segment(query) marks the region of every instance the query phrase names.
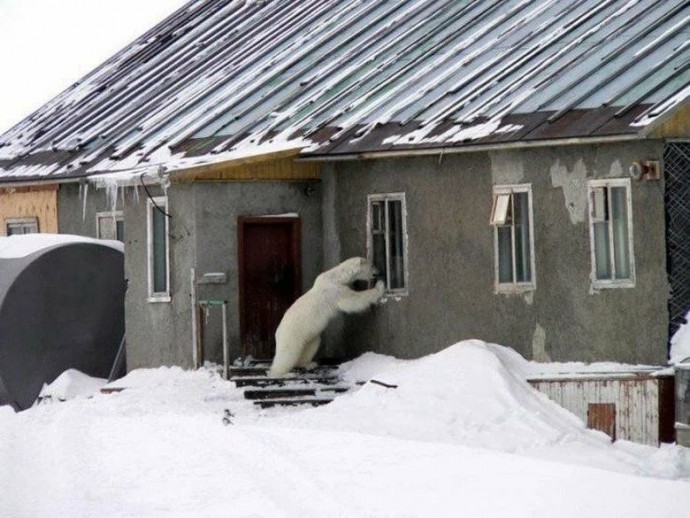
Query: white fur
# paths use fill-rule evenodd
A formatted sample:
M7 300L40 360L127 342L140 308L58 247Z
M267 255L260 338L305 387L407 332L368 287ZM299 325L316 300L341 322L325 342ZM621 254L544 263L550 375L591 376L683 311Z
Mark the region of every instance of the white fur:
M271 377L283 376L297 366L309 368L313 366L312 361L320 344L320 336L329 322L338 312L353 313L365 311L369 306L377 302L383 294L384 284L379 280L374 288L363 291L356 291L350 288L350 284L357 280L367 281L372 279L376 271L365 258L354 257L319 275L316 279L312 288L298 299L285 313L276 331L276 353L269 373Z

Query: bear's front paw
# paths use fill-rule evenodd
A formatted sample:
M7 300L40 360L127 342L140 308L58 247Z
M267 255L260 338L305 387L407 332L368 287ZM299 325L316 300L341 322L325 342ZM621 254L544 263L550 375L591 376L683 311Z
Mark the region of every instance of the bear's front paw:
M385 284L382 280L378 280L375 286L376 293L377 297L377 301L381 299L382 298L385 291Z

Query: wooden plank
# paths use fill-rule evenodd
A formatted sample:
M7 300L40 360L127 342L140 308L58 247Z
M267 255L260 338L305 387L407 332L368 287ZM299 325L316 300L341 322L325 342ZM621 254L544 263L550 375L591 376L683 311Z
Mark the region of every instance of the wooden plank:
M669 117L664 119L660 122L652 126L650 136L654 138L681 138L690 137L690 103L686 103L685 105L672 111Z
M319 406L327 404L334 400L327 398L305 398L303 399L275 399L254 401L254 404L264 409L276 406L299 406L304 405Z
M312 376L276 378L245 376L247 377L239 377L231 379L238 388L251 386L256 387L281 386L292 384L298 385L313 384L313 383L329 385L334 385L340 382L339 378L335 377Z
M244 398L252 400L279 399L295 398L309 396L316 396L316 388L280 388L274 389L264 389L246 390L244 393Z
M7 226L7 221L11 219L37 218L39 232L46 233L58 233L57 198L57 184L51 185L0 189L0 236L6 236Z
M321 176L320 172L321 166L318 162L296 162L293 157L283 157L267 161L265 157L260 157L255 161L249 161L242 163L225 163L210 165L171 175L171 180L175 183L185 183L198 181L209 182L248 181L319 181Z

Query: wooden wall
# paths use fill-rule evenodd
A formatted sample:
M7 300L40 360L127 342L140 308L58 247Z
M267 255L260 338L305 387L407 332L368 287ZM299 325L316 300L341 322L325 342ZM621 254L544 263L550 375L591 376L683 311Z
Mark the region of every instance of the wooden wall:
M36 217L38 221L39 232L46 233L58 233L57 204L57 192L58 186L55 184L46 186L7 188L0 188L0 236L6 236L6 220L13 218L31 218Z
M685 138L690 137L690 102L684 106L675 109L673 114L667 119L659 123L658 126L654 126L649 136L656 138Z
M260 162L250 162L238 164L219 164L197 168L184 172L171 175L171 179L175 182L211 181L307 181L320 179L320 164L313 162L296 162L293 157L284 157L271 160L267 160Z

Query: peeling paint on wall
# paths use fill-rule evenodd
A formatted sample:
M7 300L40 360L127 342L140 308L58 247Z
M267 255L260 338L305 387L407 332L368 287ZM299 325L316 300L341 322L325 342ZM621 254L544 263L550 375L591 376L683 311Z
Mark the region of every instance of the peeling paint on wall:
M614 178L627 177L627 175L623 173L623 168L619 159L616 159L611 165L608 176Z
M550 172L553 188L562 188L565 199L565 204L571 223L574 224L582 223L586 220L587 200L587 171L583 160L579 159L575 164L572 171L568 171L568 168L558 160L551 167Z
M545 348L546 340L546 330L537 322L532 341L532 360L539 362L551 362L551 359Z
M500 152L488 152L491 161L492 181L493 185L515 184L523 182L525 177L524 166L521 153L508 151Z
M526 292L523 295L523 299L528 305L532 305L534 301L534 291L531 290Z

